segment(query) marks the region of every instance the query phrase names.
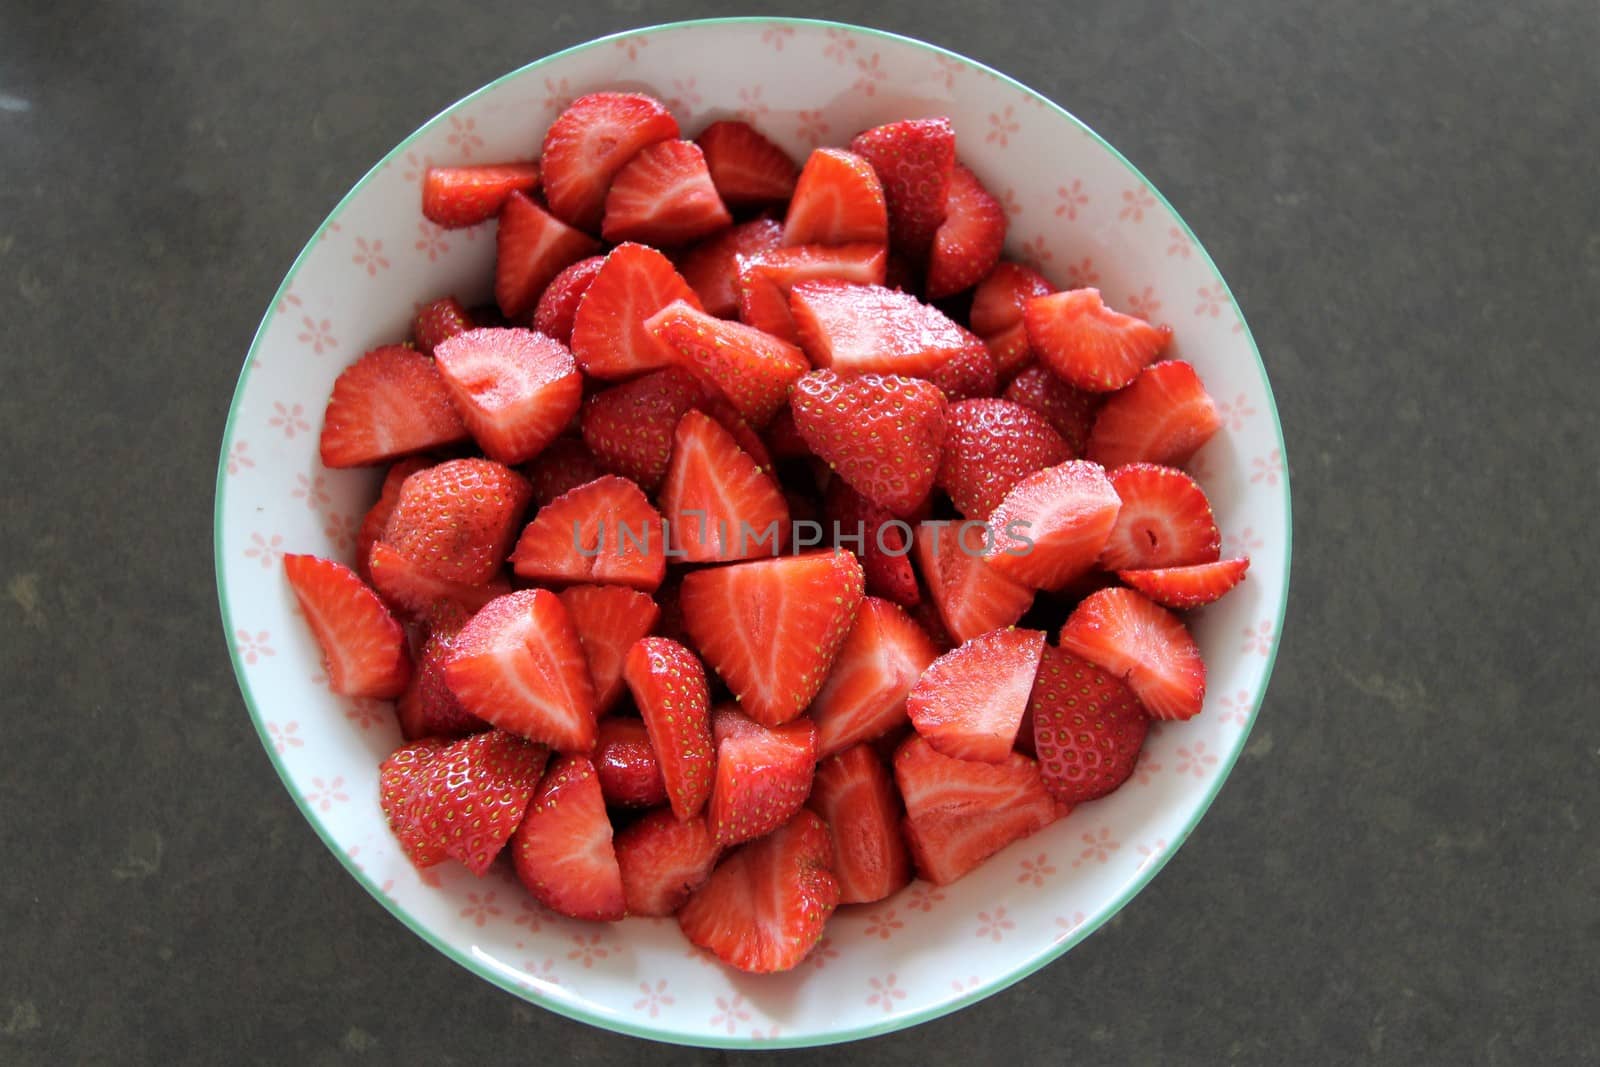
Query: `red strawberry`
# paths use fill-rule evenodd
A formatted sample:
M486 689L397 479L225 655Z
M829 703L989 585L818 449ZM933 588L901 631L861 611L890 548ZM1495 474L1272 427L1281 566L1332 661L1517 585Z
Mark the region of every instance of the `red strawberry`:
M702 150L690 140L663 140L644 147L617 173L606 195L602 236L609 242L636 241L658 245L677 245L692 242L730 225L732 220L713 183Z
M702 816L680 821L669 809L649 813L616 835L614 843L629 915L663 917L674 914L710 876L720 853Z
M794 421L792 410L786 406L777 413L767 428L764 440L771 454L777 459L806 459L812 456L810 449L798 431Z
M413 324L413 333L418 351L431 356L435 347L449 338L474 328L475 324L466 309L451 295L422 306L418 311Z
M955 162L955 134L948 117L901 120L864 131L851 140L850 149L870 163L881 182L889 216L890 238L896 248L914 256L924 255L934 240L935 233L946 218L947 192L951 187L953 169L960 169Z
M481 584L470 584L436 577L423 565L411 559L386 542L377 541L369 551L367 570L372 585L388 604L398 611L413 616L425 615L442 602L474 611L493 599L510 591L509 584L498 575Z
M539 297L532 319L534 329L565 345L570 345L577 310L604 261L604 256L589 256L566 267L552 279Z
M911 881L910 858L899 827L903 811L889 771L871 746L862 744L848 748L817 765L814 788L806 805L827 821L833 845L832 868L840 885L840 904L867 903L885 899Z
M865 584L859 562L849 553L817 552L696 571L684 579L680 599L685 625L697 648L740 701L741 710L764 725L775 726L799 716L820 689L854 621Z
M1032 588L1057 588L1090 568L1106 544L1120 508L1120 499L1100 466L1084 460L1071 460L1026 476L1013 487L988 517L994 543L985 551L986 562L1006 576Z
M1046 635L1038 630L1006 628L975 637L940 657L921 676L907 699L907 711L918 734L943 755L995 763L1008 759L1035 680Z
M975 335L971 335L969 344L955 353L949 360L926 374L927 379L940 388L950 402L955 402L975 398L992 397L996 394L998 381L994 360L984 342Z
M393 752L379 767L380 806L393 833L410 862L420 870L444 861L447 857L442 842L430 839L405 814L413 790L423 768L433 760L448 742L442 738L431 737L415 741Z
M625 657L624 678L643 717L651 746L659 762L673 813L682 820L699 814L711 793L714 755L710 724L709 692L704 670L695 654L674 640L649 636L637 642Z
M775 480L761 470L757 464L716 421L698 411L688 411L677 425L669 470L659 498L663 514L669 524L673 555L691 562L718 562L778 554L787 533L789 516L785 500Z
M860 495L840 478L831 481L825 494L823 506L826 528L833 536L835 547L852 549L861 561L868 592L905 605L913 605L919 600L920 594L910 560L910 525L896 519L890 512Z
M500 311L508 321L524 321L553 279L565 268L600 251L599 243L588 234L566 224L548 212L529 196L519 192L511 195L501 210L496 236L495 299Z
M733 403L719 393L707 398L699 407L733 437L735 442L764 472L771 473L774 465L772 457L762 437L742 416Z
M356 571L365 579L371 580L366 568L372 545L381 538L399 498L401 486L407 477L429 466L431 461L421 457L412 457L396 461L385 474L378 499L365 515L356 537Z
M696 137L717 190L727 204L737 206L787 202L793 194L799 170L784 151L746 123L734 120L723 120L711 124Z
M839 900L839 886L830 869L832 845L826 824L814 813L802 809L788 824L766 837L735 850L718 864L708 880L678 911L679 925L690 942L708 951L727 964L750 973L771 973L792 969L813 949Z
M725 848L766 835L786 823L804 804L810 791L817 758L816 729L805 716L772 728L765 727L731 707L717 709L712 721L717 747L715 777L707 812L708 824L714 841Z
M1163 351L1172 336L1170 327L1152 325L1144 320L1116 312L1105 305L1098 290L1086 288L1029 298L1024 305L1024 319L1031 348L1051 371L1071 385L1092 392L1112 392L1128 384Z
M430 167L425 172L422 188L422 212L425 218L445 228L459 228L473 225L495 217L512 192L530 192L538 184L539 170L536 163L507 163L480 166Z
M1044 786L1059 802L1073 805L1097 799L1114 791L1131 775L1149 730L1150 718L1127 686L1098 667L1065 650L1046 645L1029 705L1033 726L1033 741Z
M997 628L1012 625L1027 611L1034 598L1032 590L1008 578L984 561L984 540L980 526L939 521L919 524L915 537L916 558L938 616L951 637L960 642Z
M1009 260L1001 260L975 288L968 321L973 331L986 338L1023 323L1025 302L1030 297L1047 295L1054 291L1047 279L1031 268Z
M525 481L514 471L489 459L462 459L448 461L413 474L404 481L382 539L429 576L465 585L484 585L499 573L531 493Z
M926 376L974 344L974 335L953 322L944 313L906 293L877 286L831 281L810 281L797 284L791 292L791 310L803 349L815 366L831 368L843 374L873 372Z
M880 285L885 281L886 252L883 246L867 243L841 245L804 245L780 248L740 257L738 264L738 314L741 321L795 344L800 340L790 309L790 295L794 286L804 281L831 280Z
M408 741L430 736L459 736L487 728L488 724L465 710L449 689L444 676L444 667L453 653L455 639L470 617L471 611L444 601L428 615L426 636L417 655L415 669L405 692L398 698L396 708L403 735Z
M1116 468L1109 478L1122 503L1109 539L1099 558L1102 566L1111 570L1166 568L1212 563L1220 559L1220 533L1206 494L1191 477L1178 469L1147 463L1138 463Z
M862 601L855 623L836 657L832 669L808 711L817 728L819 755L826 757L861 741L876 739L907 722L906 700L920 675L937 659L938 651L926 633L898 605L869 596Z
M594 456L584 442L576 438L566 436L557 439L521 468L530 485L532 492L531 500L534 505L541 507L570 490L606 474L608 470Z
M1236 558L1218 562L1169 568L1121 570L1117 572L1119 579L1164 607L1181 610L1193 609L1218 600L1242 580L1249 565L1249 558Z
M929 300L941 299L974 286L990 272L999 260L1007 230L1007 216L1001 204L966 167L957 163L951 176L945 218L934 239L927 274L925 294Z
M606 804L619 807L648 808L667 804L668 795L660 764L650 743L647 730L642 720L612 716L600 720L593 760Z
M1077 455L1082 455L1102 399L1101 395L1082 391L1064 382L1044 367L1035 366L1023 370L1006 388L1003 397L1037 411L1047 419Z
M927 635L937 653L948 651L960 644L950 633L940 613L940 609L931 596L922 598L919 603L908 609L908 614ZM1018 615L1019 619L1032 599L1032 592L1024 589L1027 599ZM895 746L891 745L886 752L880 747L880 753L890 757ZM920 548L921 538L913 542L915 548ZM910 727L908 719L903 728L909 731Z
M600 783L591 762L582 755L563 755L552 762L530 802L512 843L512 856L518 878L536 900L552 910L574 918L597 921L617 921L626 914L622 880Z
M582 646L595 692L597 713L605 714L621 695L623 687L622 670L626 654L635 642L649 633L659 617L659 609L648 594L622 586L598 585L576 585L563 590L559 595Z
M687 303L676 302L658 311L646 324L646 329L701 381L719 390L751 426L764 427L786 401L790 386L810 367L799 348L741 323L718 319Z
M564 606L553 592L529 589L497 598L478 612L456 638L455 653L445 667L446 682L466 710L504 730L548 744L559 751L587 752L595 741L595 695L581 644Z
M663 254L641 244L625 243L610 251L578 308L572 332L571 351L586 374L605 379L630 378L641 372L675 364L677 358L646 329L644 323L658 311L678 299L698 308L697 297Z
M888 219L883 188L871 165L858 155L835 148L818 148L811 153L798 178L785 220L784 241L785 245L869 243L883 246L888 240Z
M1114 588L1099 591L1084 599L1065 624L1059 638L1061 646L1125 681L1151 716L1163 719L1190 719L1202 710L1205 688L1205 666L1198 648L1180 619L1135 590Z
M905 831L914 864L920 875L937 886L952 883L1007 845L1052 823L1060 813L1056 803L1045 789L1035 761L1015 752L999 763L955 759L938 753L923 737L912 737L894 755L894 774L906 808Z
M655 492L666 474L673 447L673 434L683 414L700 404L706 394L696 378L684 368L668 367L596 392L585 402L582 419L583 439L595 457L611 471L635 481L648 492Z
M342 564L308 555L288 554L283 557L284 571L306 620L322 651L332 691L352 697L394 698L403 691L412 671L404 631L380 599L352 570Z
M416 769L397 820L391 815L391 827L402 843L417 842L425 856L441 851L481 877L517 829L533 795L549 753L544 747L495 729L451 742Z
M404 346L385 346L370 351L340 373L335 382L324 417L319 451L324 466L337 468L372 465L409 453L450 445L467 439L467 428L451 402L449 392L433 360Z
M565 222L591 232L600 227L607 191L618 172L647 145L679 137L679 125L659 100L647 95L636 93L602 92L583 96L572 102L550 126L544 139L541 160L545 192L553 213Z
M1017 482L1034 473L1072 458L1071 450L1041 414L1007 400L984 398L959 402L950 406L937 484L949 494L958 511L971 520L986 520Z
M832 370L817 370L804 375L795 385L790 401L797 428L812 450L858 492L899 516L911 514L926 500L938 471L941 447L946 428L946 400L938 388L925 380L894 375L868 374L847 378Z
M440 345L436 351L438 365L456 405L476 441L490 458L509 465L529 460L564 431L582 402L582 379L570 353L558 342L531 330L483 328L464 333Z
M638 486L626 479L607 475L567 492L540 510L522 533L510 558L515 574L532 581L555 584L610 583L651 591L658 587L665 573L666 547L659 514Z
M1111 468L1140 461L1177 466L1186 463L1221 427L1221 417L1191 364L1176 360L1157 363L1145 369L1128 387L1108 399L1096 418L1084 454Z
M769 217L760 217L737 225L707 238L689 250L680 260L678 268L683 278L695 292L707 312L722 318L737 316L739 308L738 280L740 269L739 257L753 255L780 246L783 224Z

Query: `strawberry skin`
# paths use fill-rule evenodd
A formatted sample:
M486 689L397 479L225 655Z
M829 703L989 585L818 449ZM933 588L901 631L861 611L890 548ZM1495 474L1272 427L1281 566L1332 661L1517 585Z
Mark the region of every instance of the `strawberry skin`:
M930 300L941 299L974 286L991 271L999 260L1007 230L1006 214L1001 204L966 167L956 164L952 173L945 207L946 217L934 237L925 286L925 295Z
M701 149L691 141L663 140L642 148L616 175L606 195L602 235L607 242L634 241L656 245L680 245L689 243L729 226L732 220L713 183Z
M969 399L993 397L997 391L998 380L995 362L986 344L977 335L970 335L968 344L954 353L950 359L926 374L927 379L937 386L950 402L956 402Z
M673 915L709 878L720 854L702 817L679 820L669 809L649 813L617 834L614 840L615 852L621 873L628 914L632 916L663 917Z
M915 605L921 596L910 560L909 527L887 510L860 495L840 478L830 481L823 502L824 527L834 535L836 547L853 550L862 564L868 592L907 606Z
M1105 306L1098 289L1086 288L1029 298L1024 305L1024 320L1031 348L1051 371L1071 385L1092 392L1111 392L1129 384L1146 365L1156 360L1171 339L1171 327L1152 325L1144 320L1117 312Z
M953 403L948 410L947 426L937 484L947 492L958 510L968 519L985 520L1019 481L1038 471L1073 458L1071 450L1042 415L1013 402L989 397Z
M831 280L882 286L886 277L887 253L882 246L867 242L841 245L804 245L780 248L741 256L737 265L737 313L742 322L797 345L801 341L790 310L790 296L794 286L804 281Z
M624 686L622 672L624 659L634 643L649 633L659 617L659 609L649 595L638 590L612 585L575 585L563 590L558 594L582 645L595 692L597 712L603 714L610 710L622 693Z
M660 515L636 484L623 478L607 475L565 493L541 509L523 531L510 558L515 574L531 581L560 585L592 582L624 585L649 592L658 587L666 571L666 549Z
M467 428L451 402L450 393L433 360L404 346L383 346L367 353L337 376L325 413L320 442L320 456L325 467L340 468L377 464L402 455L452 444L467 439Z
M790 294L790 307L802 347L814 366L833 369L843 374L876 372L927 376L974 344L974 335L931 306L906 293L878 286L836 281L809 281L796 284Z
M441 752L447 743L444 738L430 737L414 741L397 750L384 760L379 770L380 806L391 830L407 858L419 870L444 862L447 857L442 842L431 839L407 817L406 811L410 798L423 769Z
M975 637L940 657L922 674L907 699L907 711L916 730L938 752L951 757L995 763L1004 762L1009 757L1034 683L1046 635L1038 630L1007 628Z
M475 324L468 312L454 296L442 298L419 308L413 324L413 335L418 350L424 354L431 356L435 347L449 338L474 328Z
M648 637L637 641L624 660L624 678L644 721L651 746L659 762L673 812L682 820L698 815L708 799L712 788L714 752L710 723L709 690L704 670L696 655L680 643L665 637Z
M1068 444L1076 455L1083 455L1088 439L1102 400L1102 395L1079 390L1061 380L1044 367L1034 366L1022 370L1009 384L1003 394L1004 398L1035 410L1044 416Z
M910 515L927 499L937 474L946 427L946 401L940 389L925 380L894 375L865 374L848 378L833 370L816 370L797 380L790 401L797 429L815 454L824 459L837 474L864 496L897 515Z
M617 921L627 914L621 876L614 850L612 830L594 767L584 755L567 755L555 758L534 793L512 841L512 855L518 878L538 902L560 914L591 921Z
M532 324L534 329L565 345L570 345L575 318L578 308L604 261L604 256L589 256L562 269L550 282L539 297L533 315Z
M1063 627L1059 638L1060 646L1100 667L1127 684L1153 718L1172 720L1188 719L1198 714L1203 706L1205 687L1205 664L1193 639L1180 618L1133 589L1112 588L1093 593L1079 604Z
M1210 563L1177 567L1118 571L1117 575L1125 583L1165 607L1178 610L1194 609L1216 601L1242 581L1249 566L1248 557Z
M614 716L603 719L598 723L598 736L593 761L606 804L619 807L650 808L668 804L668 795L660 764L650 744L647 729L641 720Z
M673 449L673 435L682 416L703 401L706 391L686 368L668 367L596 392L585 402L582 418L582 435L592 454L612 472L632 480L649 493L656 491L666 474Z
M786 245L870 243L880 245L888 244L888 216L883 188L871 165L857 154L834 148L818 148L811 153L798 178L785 220L784 241Z
M391 826L404 846L408 841L420 841L424 856L441 853L460 862L481 878L517 829L531 800L548 757L546 748L495 729L455 741L443 747L415 771L397 823L391 817Z
M487 584L499 572L531 494L526 481L504 465L485 459L451 460L412 474L401 486L397 502L384 531L383 540L424 573L442 580L471 586Z
M1032 719L1033 741L1044 786L1058 802L1075 805L1113 793L1131 775L1148 733L1151 720L1129 687L1100 668L1066 650L1048 646L1044 650L1029 706Z
M411 457L396 461L385 474L378 499L366 513L356 536L356 571L365 579L370 577L366 569L372 545L382 537L398 500L402 484L410 475L429 466L431 461L421 457Z
M817 728L819 756L828 757L861 741L875 740L908 721L906 701L921 674L938 658L938 650L924 631L898 605L873 597L863 599L854 624L836 658L832 669L808 711Z
M681 300L664 307L646 322L645 327L669 353L701 381L720 391L750 426L763 428L784 404L792 384L810 369L806 358L797 347L741 323L718 319Z
M431 736L451 737L480 731L489 725L463 709L445 681L444 667L453 653L455 638L471 616L468 610L447 602L432 610L427 622L427 635L417 655L416 665L407 689L398 699L396 708L403 736L409 741Z
M514 328L481 328L457 336L438 346L435 357L451 395L473 437L489 457L509 466L529 460L565 430L582 403L582 378L569 351L557 341L530 330Z
M403 629L380 599L351 569L339 563L304 554L286 554L283 558L284 572L305 618L322 651L331 689L340 695L389 699L401 695L410 677L412 666Z
M600 463L582 440L569 436L564 436L557 439L521 468L531 488L533 505L541 507L570 490L609 473L607 468Z
M984 542L979 528L940 521L920 523L915 534L916 559L939 618L948 634L957 641L964 641L994 629L1012 625L1022 617L1034 600L1033 590L1004 575L984 561Z
M703 152L712 180L723 200L729 205L742 206L785 203L793 196L799 169L784 151L748 124L738 120L723 120L710 124L695 140Z
M969 315L969 324L974 331L984 338L996 365L997 373L1001 380L1011 379L1026 367L1033 357L1023 318L1024 304L1029 297L1047 295L1054 291L1048 281L1035 270L1003 259L975 288ZM1082 437L1076 446L1081 450Z
M1108 477L1121 502L1116 522L1100 557L1101 566L1113 570L1138 570L1208 564L1220 560L1220 533L1206 494L1194 479L1178 469L1149 463L1136 463L1116 468Z
M955 159L955 134L948 117L901 120L864 131L851 140L850 150L869 162L881 182L888 212L890 239L897 249L915 257L926 254L941 224L945 221Z
M805 716L776 727L766 728L730 706L717 709L713 717L713 732L717 747L716 771L706 817L714 842L723 848L761 837L783 825L801 808L810 792L817 758L816 730Z
M735 317L739 310L739 256L751 256L778 247L781 241L782 223L767 217L758 217L706 238L688 251L679 261L678 268L683 278L694 291L707 312L721 318Z
M989 517L993 540L984 557L991 567L1015 581L1037 589L1059 587L1091 568L1108 541L1120 508L1121 500L1100 466L1084 460L1071 460L1024 477L1010 490Z
M883 900L908 884L911 878L910 857L899 827L903 812L890 772L870 745L856 744L821 762L815 772L815 785L806 805L827 821L833 845L833 871L840 886L840 904L867 903Z
M586 374L603 379L631 378L642 372L674 364L677 358L643 325L653 314L679 299L698 309L698 299L664 254L641 244L623 243L609 253L578 308L573 327L571 347L575 359Z
M549 127L542 146L541 161L545 192L553 214L570 225L592 232L600 228L607 192L615 177L638 152L654 143L679 137L679 125L659 100L640 93L600 92L575 99Z
M1110 468L1138 461L1181 466L1221 428L1221 417L1191 364L1171 359L1147 367L1128 387L1108 398L1098 413L1084 454Z
M431 167L425 172L422 189L422 212L425 218L445 228L460 228L473 225L495 217L512 192L529 192L538 184L539 170L536 163L508 163L481 166Z
M516 192L509 197L501 209L496 235L495 300L502 315L509 321L524 321L552 280L565 268L598 252L601 246L588 234L561 221L524 193Z
M494 598L510 591L509 584L498 575L481 584L469 584L439 578L386 542L378 541L371 546L367 562L367 570L372 586L394 610L413 617L425 616L441 604L454 605L474 612Z
M690 562L719 562L778 554L787 533L790 513L779 487L714 419L698 411L688 411L677 424L670 468L660 495L661 509L669 525L674 554Z

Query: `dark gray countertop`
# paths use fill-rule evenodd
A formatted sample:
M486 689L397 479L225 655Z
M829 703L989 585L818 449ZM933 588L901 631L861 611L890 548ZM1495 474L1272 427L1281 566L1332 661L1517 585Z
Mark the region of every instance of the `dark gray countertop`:
M1600 671L1597 667L1600 390L1600 10L1592 0L1394 5L1347 0L1246 0L1220 5L971 3L812 4L805 14L871 23L965 51L1060 100L1125 152L1171 198L1215 256L1253 326L1277 390L1295 480L1296 558L1285 646L1248 753L1190 844L1117 920L1039 975L959 1015L826 1054L838 1064L1209 1062L1579 1063L1600 1061ZM751 1061L610 1036L533 1008L468 975L405 931L352 881L304 823L263 755L234 684L217 616L209 535L216 452L237 367L262 310L302 242L341 194L383 152L442 106L509 68L590 36L675 17L774 11L777 5L591 3L562 14L523 1L467 5L281 0L238 6L188 0L165 4L6 4L0 23L0 622L5 737L0 747L0 1062L594 1063Z

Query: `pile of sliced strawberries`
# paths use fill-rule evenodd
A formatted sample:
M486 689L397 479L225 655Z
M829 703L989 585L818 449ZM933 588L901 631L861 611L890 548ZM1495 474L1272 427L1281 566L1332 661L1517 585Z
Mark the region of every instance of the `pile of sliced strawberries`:
M749 124L718 121L689 142L660 101L628 92L578 98L550 127L538 162L430 170L422 212L444 227L498 220L494 308L469 310L448 295L419 311L411 341L370 350L339 376L326 410L320 453L328 467L390 466L362 528L355 566L293 554L284 567L340 694L394 699L406 744L381 765L381 804L396 838L418 867L454 859L481 876L503 851L532 896L556 912L588 920L675 915L689 940L746 972L784 971L806 957L836 906L883 900L914 876L948 884L1003 847L1123 784L1155 719L1184 720L1201 712L1206 668L1179 612L1216 600L1243 578L1247 559L1221 559L1219 533L1203 488L1179 468L1219 427L1219 415L1190 364L1162 358L1171 331L1108 308L1094 289L1059 291L1032 269L1001 259L1007 216L976 174L959 164L951 123L939 118L898 121L813 153L800 168Z

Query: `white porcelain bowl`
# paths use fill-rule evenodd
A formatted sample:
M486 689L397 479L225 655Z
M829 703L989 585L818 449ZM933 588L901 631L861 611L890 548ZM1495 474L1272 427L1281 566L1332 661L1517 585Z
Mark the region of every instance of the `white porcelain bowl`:
M299 255L266 312L240 377L223 441L215 509L215 552L222 612L244 700L278 771L310 822L355 878L406 925L469 970L538 1005L606 1028L667 1041L726 1047L821 1044L884 1033L953 1011L1008 986L1058 957L1129 902L1198 823L1241 751L1273 665L1289 582L1289 493L1281 434L1266 372L1223 279L1188 227L1134 167L1068 112L1003 75L937 47L871 30L792 19L738 19L674 24L598 40L529 64L453 105L391 151L337 206ZM478 880L454 863L421 874L408 864L389 835L377 802L377 765L400 741L389 706L332 695L278 563L287 550L350 559L357 523L376 491L376 473L324 470L316 449L322 409L337 372L366 349L405 337L417 304L451 292L470 302L488 298L494 251L493 224L446 233L420 217L419 178L426 165L533 158L549 121L576 95L606 87L651 91L667 101L688 135L721 116L745 117L799 158L818 144L844 144L856 130L898 118L942 114L954 120L960 156L1008 206L1008 254L1035 264L1059 286L1095 284L1110 302L1175 328L1174 355L1194 362L1223 411L1224 427L1193 464L1212 499L1229 553L1247 551L1253 559L1247 582L1193 622L1209 671L1209 695L1198 719L1153 729L1137 775L1119 792L1010 847L958 883L938 890L920 881L881 904L841 909L810 958L791 974L753 978L733 971L689 946L670 919L581 924L539 909L507 873Z

